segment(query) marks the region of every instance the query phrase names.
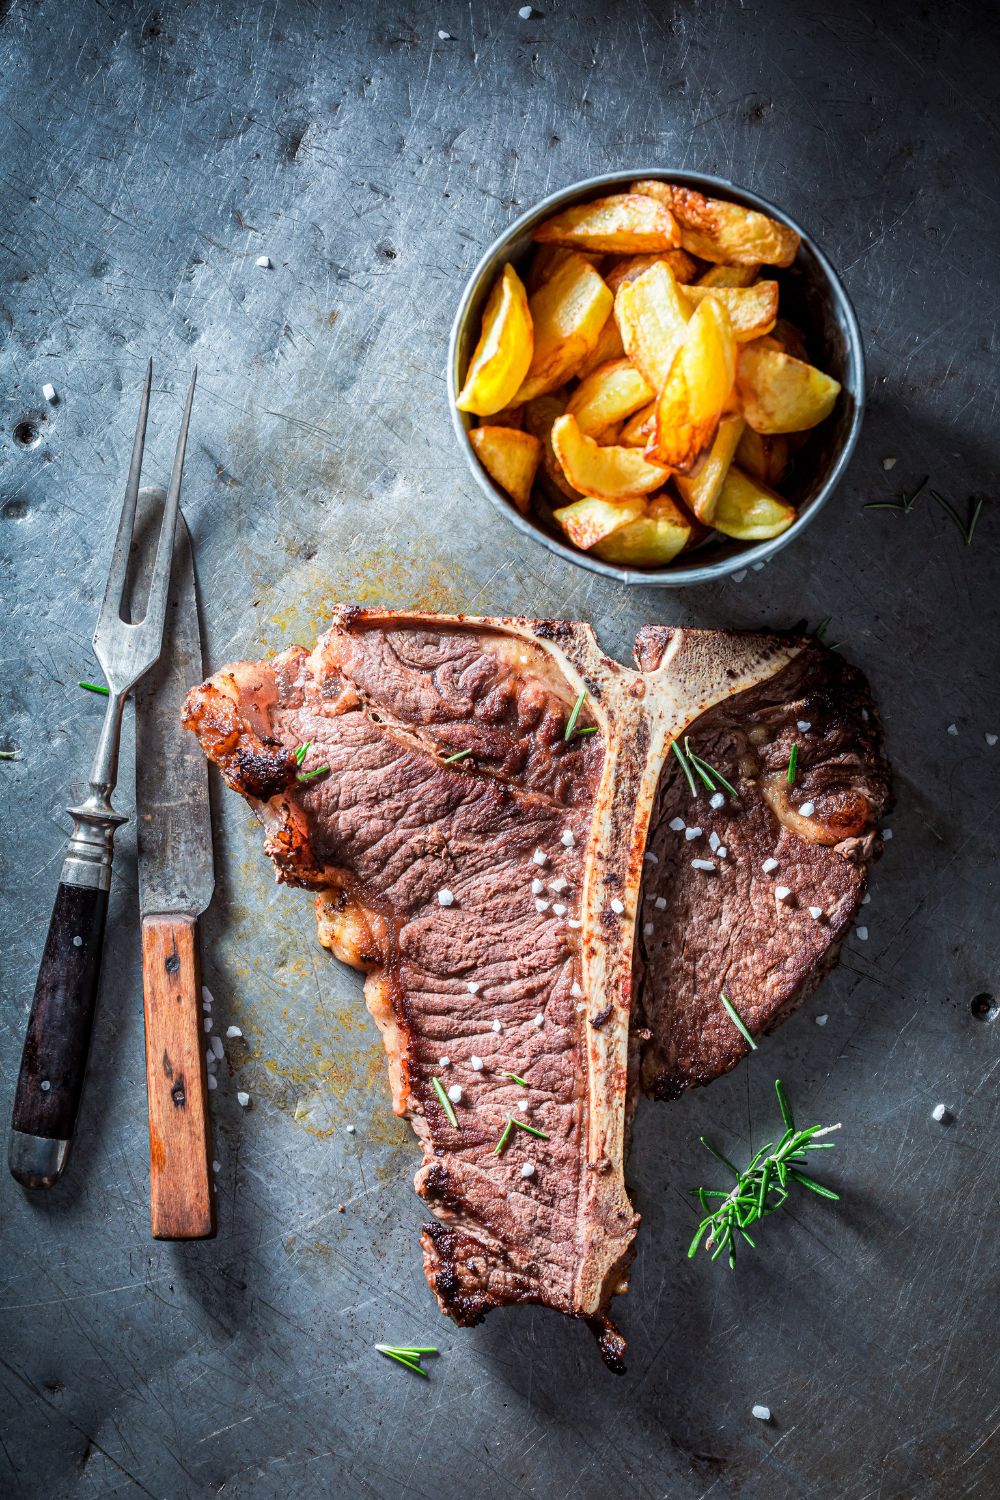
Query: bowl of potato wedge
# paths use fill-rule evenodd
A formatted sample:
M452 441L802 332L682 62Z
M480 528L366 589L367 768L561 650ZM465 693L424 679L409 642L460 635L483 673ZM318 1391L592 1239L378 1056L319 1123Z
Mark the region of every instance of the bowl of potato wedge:
M804 529L832 493L856 445L864 404L864 355L856 315L834 269L810 236L778 208L745 189L702 173L652 171L607 174L556 192L521 217L485 253L466 287L453 326L449 354L449 394L455 430L480 487L516 526L567 560L626 583L674 586L704 583L767 559Z

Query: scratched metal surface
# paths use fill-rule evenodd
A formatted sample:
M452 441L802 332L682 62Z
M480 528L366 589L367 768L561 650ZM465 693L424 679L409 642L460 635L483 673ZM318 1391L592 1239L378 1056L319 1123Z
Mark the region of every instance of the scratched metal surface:
M528 22L507 5L146 4L1 3L0 560L3 570L3 743L20 757L0 764L5 904L1 1017L6 1110L72 794L95 738L101 704L81 692L147 351L158 366L146 481L165 476L190 363L201 370L184 501L199 557L210 664L314 637L333 599L588 618L620 656L644 621L750 625L832 615L835 638L871 675L887 721L900 801L867 923L815 1000L738 1073L695 1098L640 1110L630 1176L644 1223L631 1295L617 1304L631 1350L627 1378L607 1374L584 1330L532 1309L494 1313L480 1329L460 1332L438 1316L421 1274L412 1139L388 1108L379 1046L353 976L317 949L309 898L275 889L244 807L216 795L218 888L203 936L217 1031L238 1023L213 1103L220 1209L218 1240L181 1248L149 1241L134 847L130 828L119 839L104 990L79 1144L68 1179L47 1198L0 1186L0 1492L12 1496L406 1496L952 1500L1000 1493L1000 1382L997 1377L996 1087L1000 1023L975 1019L971 998L996 990L997 763L983 733L1000 731L996 684L998 507L987 506L971 549L927 498L907 517L859 508L929 474L957 502L995 482L998 27L992 7L787 1L658 5L543 2ZM872 377L867 424L846 484L806 536L759 575L674 597L619 589L530 547L479 496L451 439L443 376L447 330L463 279L500 226L553 186L631 162L706 168L757 188L810 226L842 269L865 331ZM683 1259L691 1225L686 1189L713 1176L696 1138L706 1128L735 1153L766 1128L776 1073L810 1118L845 1122L836 1210L813 1200L772 1223L735 1274ZM437 1343L443 1352L426 1384L372 1354L377 1338ZM16 424L42 418L37 447L14 442ZM929 1118L939 1099L955 1111L950 1128Z

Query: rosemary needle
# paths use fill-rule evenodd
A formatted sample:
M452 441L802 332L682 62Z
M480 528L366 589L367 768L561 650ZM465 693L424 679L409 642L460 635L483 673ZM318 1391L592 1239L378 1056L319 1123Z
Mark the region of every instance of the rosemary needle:
M690 767L684 754L676 740L674 740L671 747L680 764L688 783L692 796L697 796L697 788Z
M513 1081L523 1087L529 1087L527 1081L515 1073L509 1072L501 1072L499 1076Z
M587 696L587 691L584 687L580 692L564 729L564 740L568 741L572 739L576 730L576 725Z
M303 783L308 782L320 776L330 772L330 765L325 763L324 764L310 771L297 773L297 780Z
M458 1120L451 1101L439 1079L435 1076L431 1080L438 1099L447 1118L453 1127L458 1128Z
M300 767L303 763L305 756L314 741L311 740L299 745L296 749L294 755L296 762Z
M798 756L798 747L797 743L793 743L791 748L787 773L787 781L789 785L794 785L796 779Z
M78 684L79 687L93 693L108 696L110 695L110 689L106 686L92 683L88 681L80 681Z
M424 1347L408 1346L398 1347L377 1343L374 1349L428 1379L428 1372L424 1370L420 1362L420 1355L425 1354L437 1354L438 1350L432 1346Z
M447 765L458 762L473 754L472 748L470 747L445 758L442 763Z
M508 1116L504 1130L492 1154L501 1155L510 1137L512 1130L517 1128L542 1139L549 1139L547 1133L511 1116Z
M719 998L730 1019L747 1042L752 1050L757 1050L757 1045L747 1027L726 995L722 993Z

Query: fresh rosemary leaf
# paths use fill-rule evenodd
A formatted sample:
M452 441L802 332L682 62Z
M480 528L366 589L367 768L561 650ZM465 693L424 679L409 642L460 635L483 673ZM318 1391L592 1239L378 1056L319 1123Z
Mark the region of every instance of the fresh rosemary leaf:
M325 763L324 764L307 772L298 772L296 778L301 783L306 783L330 772L330 765Z
M747 1042L752 1050L757 1050L757 1046L749 1030L738 1014L729 998L724 994L720 994L721 1003L735 1026Z
M803 1186L813 1191L819 1195L830 1200L839 1201L839 1194L794 1168L789 1168L788 1175Z
M501 1072L498 1076L508 1079L525 1088L529 1087L527 1081L515 1073L509 1072Z
M458 762L473 754L472 748L467 748L443 759L442 763L447 765Z
M832 616L828 615L817 625L816 629L812 633L815 640L821 641L825 634L827 628L831 622Z
M78 684L79 687L93 693L105 696L110 696L110 692L109 687L81 680Z
M929 476L925 475L916 487L909 497L903 496L902 501L904 511L908 513L911 511L916 500L928 483Z
M549 1139L549 1136L543 1131L534 1127L519 1119L512 1117L512 1122L514 1126L542 1139Z
M699 1138L706 1148L712 1154L724 1165L730 1170L737 1179L740 1177L740 1173L733 1163L728 1158L703 1136Z
M712 793L717 789L710 773L710 768L690 751L688 736L684 738L684 753L706 788Z
M688 750L689 758L695 766L709 772L734 798L738 795L735 789L722 775L717 769L699 756Z
M780 1080L775 1080L775 1090L782 1117L787 1130L794 1130L794 1121L790 1105Z
M585 735L593 734L598 732L598 726L586 726L575 731L575 737L579 737Z
M394 1348L386 1345L376 1344L375 1347L377 1351L414 1371L424 1377L428 1379L428 1372L422 1368L418 1357L410 1357L409 1351Z
M882 508L897 511L904 513L908 513L905 505L899 502L885 501L881 502L868 502L864 504L862 508L867 509L877 509Z
M794 785L796 779L798 756L798 748L797 743L793 743L791 748L788 768L787 773L787 781L789 785Z
M512 1117L508 1116L504 1130L492 1154L501 1155L506 1144L513 1130L513 1121Z
M299 745L294 752L294 757L297 764L301 767L307 753L313 742L314 741L310 740Z
M978 519L982 509L984 501L983 496L973 502L973 507L968 521L963 521L954 507L937 490L931 490L930 494L936 502L950 517L962 535L966 546L970 546Z
M576 730L576 725L587 696L587 690L582 688L575 703L565 727L563 740L568 741L572 739Z
M438 1099L449 1122L454 1128L458 1128L458 1120L452 1103L439 1079L435 1076L431 1080Z
M692 796L697 796L697 788L690 767L684 754L676 740L672 742L672 749L680 764L688 783Z

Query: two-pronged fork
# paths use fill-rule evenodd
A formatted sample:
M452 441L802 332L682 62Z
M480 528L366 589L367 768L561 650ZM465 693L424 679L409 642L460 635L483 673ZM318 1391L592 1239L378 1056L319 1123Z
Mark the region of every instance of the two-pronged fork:
M184 456L196 376L194 371L186 399L143 619L134 623L126 619L126 590L152 378L152 360L148 365L123 507L103 602L92 644L110 690L106 713L90 777L90 794L68 813L75 819L63 865L33 998L16 1091L9 1148L9 1168L16 1179L30 1189L51 1186L63 1172L70 1151L82 1091L99 980L116 827L128 820L113 809L110 798L116 784L122 717L127 695L160 656L171 569Z

